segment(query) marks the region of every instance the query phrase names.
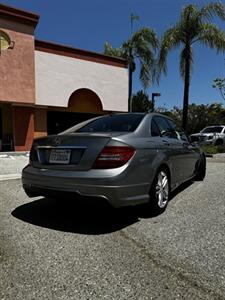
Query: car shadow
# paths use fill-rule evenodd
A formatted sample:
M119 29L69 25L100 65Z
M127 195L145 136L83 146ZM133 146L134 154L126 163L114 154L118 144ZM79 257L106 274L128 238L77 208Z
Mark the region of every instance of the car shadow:
M76 197L78 198L57 199L40 198L31 202L22 205L13 210L11 214L16 218L28 223L42 227L67 232L96 235L114 232L122 229L135 223L139 222L140 218L153 218L159 216L159 213L147 210L145 206L141 205L132 207L115 208L111 207L108 203L99 198L85 197ZM190 181L183 184L181 186L171 193L171 200L179 193L191 185L194 182Z
M195 181L193 180L189 180L179 186L174 190L173 191L172 193L171 191L170 200L170 201L174 199L176 196L177 195L193 184L194 184Z
M116 231L126 227L139 221L137 214L135 214L133 209L128 207L126 208L115 209L100 199L92 198L84 198L80 197L75 199L54 199L40 198L31 202L22 205L16 208L12 213L13 216L21 220L34 225L61 231L85 234L104 234Z

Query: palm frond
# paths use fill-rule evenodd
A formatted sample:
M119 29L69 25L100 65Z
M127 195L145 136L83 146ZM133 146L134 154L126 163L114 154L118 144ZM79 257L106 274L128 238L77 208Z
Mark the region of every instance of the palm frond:
M104 54L107 55L117 57L126 58L124 54L124 52L122 48L121 47L119 48L113 48L107 41L104 45Z
M161 47L160 47L158 60L159 76L163 71L166 75L167 69L167 62L166 62L168 54L172 49L178 47L181 42L182 44L182 34L180 26L175 25L175 26L168 29L164 34L161 41Z
M189 41L195 38L199 31L199 27L201 26L202 22L201 18L199 15L199 11L197 6L190 4L192 5L188 5L182 10L180 19L178 25L179 23L180 31L182 36L181 40L182 38L183 43L186 43L188 39Z
M142 28L134 33L131 38L130 41L134 48L142 43L146 43L144 44L149 47L152 51L156 51L159 45L158 39L156 34L155 31L149 28L145 27Z
M203 19L207 19L209 21L214 17L212 16L217 16L223 20L225 20L225 5L220 2L211 2L203 7L200 11L200 17Z
M141 62L140 73L139 77L141 82L142 82L144 89L145 89L151 85L152 81L152 72L150 72L149 66L143 62Z
M114 56L118 56L127 59L129 66L129 70L133 73L136 68L136 60L140 61L140 79L142 83L145 88L149 86L152 81L155 67L155 60L154 55L159 45L159 42L155 31L146 27L144 27L132 34L130 38L122 44L120 48L113 48L109 43L105 43L105 49L104 53L108 55Z
M190 4L186 6L182 9L180 20L181 20L181 23L188 25L188 23L192 21L193 17L195 17L196 18L198 14L198 10L197 6L193 4Z
M145 89L146 88L152 83L154 65L155 63L154 53L155 53L157 49L159 44L158 39L156 34L153 29L147 28L141 28L140 30L134 33L129 41L129 44L131 48L132 46L132 50L133 60L138 59L140 62L140 79Z
M218 27L214 24L210 24L208 23L202 25L199 37L198 36L199 41L205 45L209 46L210 48L215 49L219 52L225 52L225 32L223 31Z

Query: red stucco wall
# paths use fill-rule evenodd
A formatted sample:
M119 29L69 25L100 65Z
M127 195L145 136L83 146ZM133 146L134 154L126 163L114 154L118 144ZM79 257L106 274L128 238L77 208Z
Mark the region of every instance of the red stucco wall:
M34 110L33 108L25 107L13 107L13 127L14 141L14 145L15 151L29 151L32 145L33 140L34 136Z
M1 52L0 57L0 101L9 102L31 103L35 103L35 80L34 57L34 35L25 31L21 32L15 31L11 29L10 30L3 27L0 18L0 29L7 33L11 39L15 44L13 49L8 49ZM6 28L7 24L4 24Z

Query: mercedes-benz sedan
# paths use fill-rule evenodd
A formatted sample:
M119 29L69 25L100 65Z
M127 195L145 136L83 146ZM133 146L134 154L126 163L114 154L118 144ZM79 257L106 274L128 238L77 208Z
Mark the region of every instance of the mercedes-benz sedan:
M184 182L194 177L202 180L205 175L206 163L205 156L198 146L190 143L188 138L183 132L179 132L174 121L164 115L153 113L126 113L105 115L94 119L88 120L73 127L62 133L34 140L30 155L30 163L23 169L22 180L24 189L28 196L33 197L37 196L54 197L70 195L74 195L95 196L103 198L115 207L134 205L145 203L150 207L159 211L163 211L167 205L171 191Z

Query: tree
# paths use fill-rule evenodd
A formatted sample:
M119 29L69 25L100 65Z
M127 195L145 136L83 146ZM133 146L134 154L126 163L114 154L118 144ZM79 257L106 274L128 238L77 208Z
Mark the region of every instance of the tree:
M225 109L224 109L222 104L220 103L206 104L202 104L198 105L193 103L193 104L189 105L189 121L188 132L189 134L198 132L207 126L225 124ZM162 112L164 113L172 118L180 127L182 123L182 109L175 106L171 111L166 111Z
M225 32L210 22L214 16L218 16L220 19L225 20L225 8L223 4L219 2L213 2L215 3L210 3L204 6L200 9L195 5L192 4L188 5L182 10L179 21L165 32L162 38L159 56L159 76L163 71L166 75L167 67L166 60L169 52L173 49L182 46L182 49L180 55L180 74L184 81L183 110L182 125L185 130L187 129L188 117L189 90L191 78L191 73L193 66L193 45L198 42L218 51L225 51Z
M225 100L225 78L216 78L213 82L213 87L218 89L223 99Z
M130 38L126 41L118 48L114 48L107 42L105 43L104 48L104 53L107 55L125 58L128 62L129 80L129 97L128 95L129 110L132 111L132 104L131 100L132 90L132 86L133 74L136 69L136 62L138 61L140 64L140 72L139 76L144 88L146 88L152 83L154 70L155 62L154 54L158 47L158 41L156 33L151 28L144 27L135 32L131 32ZM132 20L136 20L137 16L131 15L131 29L132 27Z
M132 111L135 112L148 112L150 109L150 112L153 108L152 101L148 99L150 98L148 96L144 91L141 90L136 93L138 94L134 94L132 97Z

